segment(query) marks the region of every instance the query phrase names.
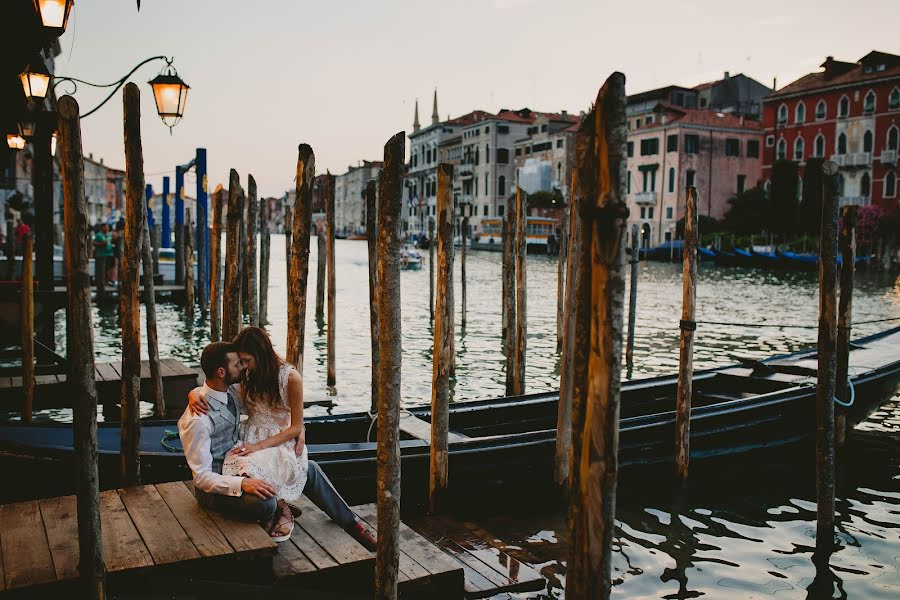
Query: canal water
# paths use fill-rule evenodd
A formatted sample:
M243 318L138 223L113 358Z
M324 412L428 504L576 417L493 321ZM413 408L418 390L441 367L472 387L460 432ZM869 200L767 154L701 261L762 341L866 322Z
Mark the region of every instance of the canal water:
M734 462L694 476L686 492L675 494L667 484L623 479L620 484L617 517L614 598L831 598L806 592L816 574L811 559L815 527L814 465L811 456L784 455L783 459L764 464ZM856 431L839 463L838 548L831 562L833 598L900 598L900 400L898 396ZM756 326L699 325L695 346L695 368L699 369L806 348L815 343L817 330L784 326L817 324L817 274L702 266L697 291L697 321L722 321ZM336 241L336 332L337 384L332 391L325 387L325 327L314 320L314 302L308 303L304 388L307 399L331 399L333 408L311 407L307 415L365 410L369 407L370 374L369 313L366 242ZM505 378L501 342L501 254L469 251L467 327L456 338L456 377L451 386L454 402L503 395ZM530 503L518 499L493 505L478 523L506 543L508 552L539 569L547 579L546 591L506 597L563 597L566 547L565 511L559 502ZM634 372L626 374L634 378L673 372L677 367L678 325L681 307L681 265L645 262L640 264ZM527 391L556 389L560 357L556 351L557 266L553 257L528 256L528 329L526 381ZM432 372L427 251L422 270L401 273L402 317L402 399L406 405L429 402ZM158 304L160 355L195 365L209 334L200 319L187 323L179 306ZM900 277L860 272L857 277L853 309L856 322L900 317ZM268 329L278 352L285 350L287 305L283 236L273 236ZM120 360L122 343L114 308L94 308L96 360ZM856 325L854 335L872 334L900 321ZM314 299L316 243L311 244L310 294ZM457 258L454 283L459 324L459 262ZM67 421L66 412L51 412L43 417ZM63 344L64 327L60 321L58 344Z

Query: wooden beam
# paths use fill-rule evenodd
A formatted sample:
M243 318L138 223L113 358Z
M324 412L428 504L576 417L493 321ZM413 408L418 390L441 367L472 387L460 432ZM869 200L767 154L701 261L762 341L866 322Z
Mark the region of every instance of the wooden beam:
M293 215L290 255L290 271L288 285L288 326L286 359L303 375L303 354L304 350L309 262L309 248L311 233L311 213L313 186L315 175L315 156L312 148L307 144L300 144L298 148L298 157L296 169L296 194Z
M241 253L240 240L240 231L242 215L242 192L238 172L231 168L229 179L229 192L227 214L225 268L222 329L222 341L232 341L240 329L241 318L239 265Z
M377 250L376 217L377 210L376 183L373 179L366 184L366 224L368 259L370 312L371 352L371 402L370 411L373 415L377 413L378 405L377 401L379 385L378 381L379 367L379 333L378 314L376 302L377 276Z
M694 332L696 328L695 317L695 303L699 245L697 191L693 185L686 188L686 205L684 233L683 272L683 301L680 328L679 365L676 398L676 448L675 452L676 472L680 480L687 481L690 461L690 418L693 383L693 352Z
M257 194L257 188L255 180L252 175L248 175L247 225L246 246L247 267L246 280L248 292L248 307L250 326L259 327L259 310L257 256L257 236L259 204Z

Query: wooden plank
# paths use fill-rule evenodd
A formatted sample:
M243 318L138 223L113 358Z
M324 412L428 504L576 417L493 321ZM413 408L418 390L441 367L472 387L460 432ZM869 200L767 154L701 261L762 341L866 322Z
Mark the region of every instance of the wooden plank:
M79 554L77 520L76 496L70 495L61 497L39 500L39 506L43 520L57 580L62 581L78 578L78 568Z
M176 359L172 358L164 359L167 365L174 373L178 375L189 376L196 376L196 371L191 369L187 367L182 363Z
M56 385L60 383L57 375L51 374L44 374L40 375L35 375L35 386L49 386Z
M375 556L362 546L304 496L296 503L304 512L298 523L337 563L341 565L363 560L373 560Z
M9 383L10 387L17 390L21 390L23 386L23 376L10 376Z
M150 379L151 376L150 371L149 361L143 360L140 364L140 379Z
M178 374L166 363L166 359L160 359L160 373L163 378L176 376Z
M260 553L268 555L276 554L277 547L265 531L257 523L242 522L212 510L206 510L207 514L223 534L236 553ZM193 496L193 482L182 482Z
M100 493L101 526L104 560L109 573L153 566L153 561L150 553L140 536L119 496L115 490L109 490Z
M157 491L152 485L130 488L124 488L117 491L152 557L156 565L176 562L181 562L199 558L200 554Z
M0 592L1 594L6 588L5 577L4 573L3 564L2 539L0 539ZM0 538L2 537L2 532L0 532Z
M430 443L431 437L431 424L423 419L417 417L411 413L405 411L401 413L399 421L400 430L414 437ZM448 443L456 442L468 439L465 435L450 431L448 434Z
M108 382L116 382L121 380L121 377L118 371L109 363L96 363L96 371L102 375L102 380Z
M273 574L276 579L280 579L294 575L313 572L317 570L316 568L291 540L289 540L278 544L278 552L273 561Z
M0 506L0 530L2 534L0 541L4 563L5 587L9 590L56 581L56 575L38 504L35 500Z
M8 388L13 387L12 380L12 378L8 376L3 376L1 377L0 378L0 389L4 389Z
M156 489L202 557L208 557L232 554L233 550L226 538L197 501L193 494L180 482L170 482L155 485Z
M303 553L316 569L322 570L338 566L338 563L302 528L302 524L305 514L296 519L295 526L291 536L291 542Z

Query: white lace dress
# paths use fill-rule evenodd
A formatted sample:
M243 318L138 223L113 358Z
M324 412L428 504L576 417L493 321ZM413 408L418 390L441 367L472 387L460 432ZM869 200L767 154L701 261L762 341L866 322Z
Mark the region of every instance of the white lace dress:
M291 502L297 500L301 495L307 480L308 462L307 448L305 446L299 458L295 453L295 440L291 439L280 445L263 449L244 456L227 455L223 465L223 475L245 475L252 478L264 480L277 490L276 498ZM287 391L288 376L294 369L290 364L283 364L279 372L279 386L280 402L277 406L259 405L254 407L247 403L249 417L241 427L241 445L256 443L279 433L291 425L291 417Z

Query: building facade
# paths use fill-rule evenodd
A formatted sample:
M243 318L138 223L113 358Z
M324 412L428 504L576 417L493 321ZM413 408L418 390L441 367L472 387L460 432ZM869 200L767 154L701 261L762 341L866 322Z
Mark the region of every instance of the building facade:
M801 177L807 159L811 157L833 160L839 167L839 193L842 205L851 204L864 206L874 203L889 209L898 207L897 181L898 151L900 144L900 56L874 51L854 63L838 61L829 56L821 66L823 71L808 74L769 95L764 102L765 147L763 172L766 179L771 178L771 167L776 160L791 160L798 163Z
M366 222L366 209L365 190L369 180L378 180L383 165L381 161L364 161L358 165L349 167L347 172L335 177L335 229L337 233L344 235L357 235L365 232ZM378 193L376 184L376 198Z
M570 115L565 111L556 114L544 113L537 113L534 121L526 130L527 136L516 141L514 153L516 166L516 175L515 179L523 190L530 194L540 191L549 192L558 192L566 203L568 202L572 171L575 159L574 144L580 118Z

